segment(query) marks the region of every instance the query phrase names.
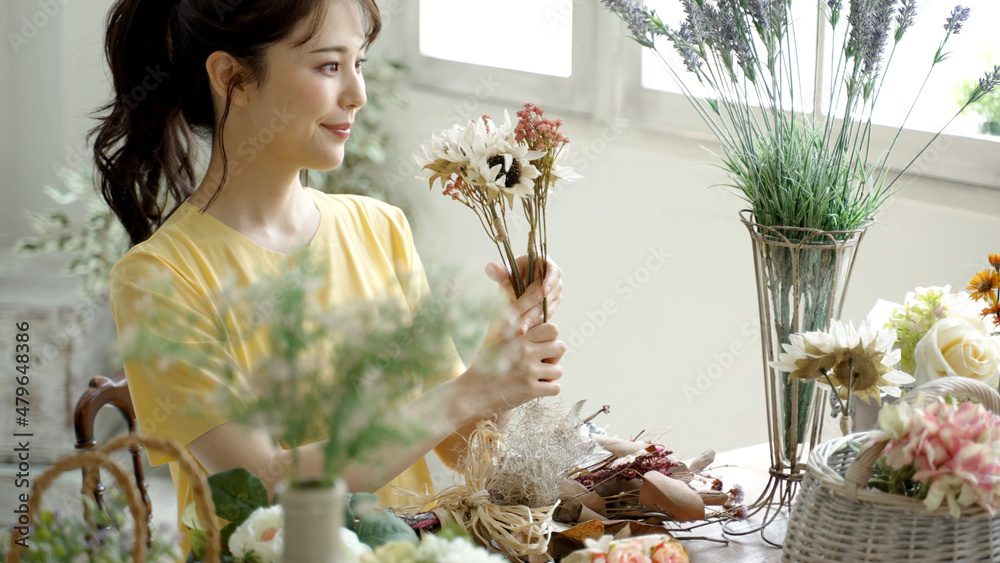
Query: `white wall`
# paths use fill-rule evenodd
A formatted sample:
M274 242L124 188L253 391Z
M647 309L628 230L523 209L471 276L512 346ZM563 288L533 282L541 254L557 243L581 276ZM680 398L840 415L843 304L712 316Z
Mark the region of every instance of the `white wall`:
M726 180L711 153L696 142L664 136L645 130L641 124L612 125L563 115L578 169L586 178L563 188L549 204L549 252L564 270L565 298L556 320L571 349L564 361L563 400L567 405L587 398L586 412L609 403L612 413L597 420L615 434L664 433L663 443L685 457L709 449L721 450L766 441L760 342L754 327L758 316L750 238L737 216L742 200L713 185ZM984 264L988 252L1000 252L1000 190L917 181L893 199L863 240L846 300L844 317L860 322L878 297L898 301L915 286L943 285L962 286ZM409 106L398 117L399 158L388 172L400 193L414 202L418 243L426 264L466 263L466 286L489 286L480 267L499 258L471 212L413 177L416 169L409 156L433 130L451 125L456 116L502 115L502 106L417 90L408 91ZM659 252L671 255L660 266Z
M12 78L10 57L11 53L9 48L0 48L0 177L7 176L11 170L11 125L10 121L11 109L11 92ZM4 5L0 10L0 30L7 30L11 11L9 5ZM0 211L0 225L8 224L5 211ZM0 234L0 247L4 245L4 236ZM5 185L0 191L0 193L7 194ZM0 227L0 233L4 232L2 227Z
M39 210L57 206L42 192L42 186L57 183L56 165L73 166L88 153L79 145L85 131L93 124L85 116L104 101L108 86L103 68L101 30L111 0L9 0L0 7L0 28L4 31L0 59L0 132L0 145L3 155L0 159L0 190L4 203L0 208L0 244L7 247L19 237L33 233L23 215L24 209Z

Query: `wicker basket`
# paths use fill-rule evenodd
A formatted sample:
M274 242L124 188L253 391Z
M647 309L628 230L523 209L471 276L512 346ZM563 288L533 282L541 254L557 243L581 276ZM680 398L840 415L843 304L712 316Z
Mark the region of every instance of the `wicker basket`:
M55 463L34 480L27 508L29 520L33 524L39 511L42 494L60 474L68 470L89 468L107 470L125 494L129 509L135 523L135 536L131 554L132 562L137 563L146 561L147 515L146 510L133 479L109 454L119 449L140 447L169 453L177 459L182 470L192 479L195 505L206 533L206 563L220 563L220 531L215 516L215 508L206 480L197 469L196 461L185 451L172 442L162 438L129 434L112 440L96 451L83 451L63 458ZM6 563L19 563L22 549L15 534L11 534ZM95 482L85 482L84 491L93 491ZM92 478L96 476L96 472L90 472Z
M865 438L867 433L858 433L823 443L811 453L803 483L794 503L784 543L783 562L843 561L848 562L887 562L1000 561L1000 515L992 518L988 511L976 505L963 509L960 519L952 518L945 505L930 513L920 500L869 489L867 483L886 442L877 443L855 455L848 442ZM1000 393L979 381L956 377L939 379L919 387L928 397L951 396L976 399L992 412L1000 414ZM916 401L917 393L910 393L903 400L910 402Z

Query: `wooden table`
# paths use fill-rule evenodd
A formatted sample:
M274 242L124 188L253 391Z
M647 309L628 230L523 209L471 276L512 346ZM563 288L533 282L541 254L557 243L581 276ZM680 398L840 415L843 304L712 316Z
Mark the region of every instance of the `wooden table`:
M742 536L723 535L721 524L713 524L697 529L697 533L711 538L728 539L728 545L702 540L684 540L692 563L713 563L717 562L734 563L779 563L781 559L781 550L766 544L759 532ZM717 454L715 462L707 472L713 476L721 478L726 488L738 482L745 490L745 499L748 504L756 499L768 482L770 461L768 444L764 443ZM767 528L767 538L780 543L787 523L787 512L783 512ZM745 528L730 526L730 530L737 529L751 529L760 523L760 516L749 518Z

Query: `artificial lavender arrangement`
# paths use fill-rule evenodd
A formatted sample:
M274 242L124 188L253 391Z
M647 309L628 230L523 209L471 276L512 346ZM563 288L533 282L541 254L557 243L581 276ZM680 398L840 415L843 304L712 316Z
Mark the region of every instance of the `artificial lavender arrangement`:
M859 242L902 176L959 113L992 92L1000 81L1000 64L979 80L955 115L902 166L890 165L890 157L906 124L906 118L883 147L873 136L873 113L877 103L908 104L910 117L924 86L909 100L879 98L894 56L912 25L918 8L915 0L816 0L823 20L793 20L792 0L679 0L686 17L674 27L663 22L656 12L633 0L602 0L603 4L626 22L633 39L659 57L685 96L722 145L722 161L733 186L749 204L751 214L741 216L753 239L756 281L762 321L762 340L773 476L781 475L793 484L817 432L807 432L814 419L813 383L795 381L771 365L795 333L825 330L839 315ZM957 5L944 19L942 38L927 63L925 85L936 67L948 58L947 46L970 16L969 10ZM821 27L815 53L796 42L796 26ZM791 498L773 478L762 498ZM820 75L807 63L815 57L829 67L829 76ZM663 38L680 56L672 63L659 48Z
M828 0L823 7L827 24L826 37L832 38L829 64L832 73L822 108L796 113L799 108L815 105L812 95L803 96L802 85L820 84L810 71L808 77L799 64L790 0L681 0L686 18L675 28L663 22L654 11L633 0L602 0L603 4L626 22L633 38L656 54L722 145L724 163L733 184L750 205L758 224L835 231L851 230L870 222L902 176L959 113L991 93L1000 81L1000 64L980 79L956 113L903 168L890 172L888 159L906 123L904 119L888 147L872 147L872 113L893 57L916 15L916 0L849 0L846 9L842 0ZM946 45L970 16L969 9L957 5L945 20L943 36L926 72L925 85L935 67L947 58ZM656 43L661 36L679 53L684 69L665 60ZM709 92L706 98L699 97L691 76ZM910 113L923 89L923 85L911 101Z

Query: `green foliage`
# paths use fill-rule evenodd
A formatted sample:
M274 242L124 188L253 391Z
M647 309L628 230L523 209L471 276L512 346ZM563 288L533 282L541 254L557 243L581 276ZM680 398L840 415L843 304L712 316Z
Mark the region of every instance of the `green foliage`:
M980 127L981 132L994 135L1000 135L1000 96L982 96L977 100L969 104L969 109L982 117L985 121ZM960 106L964 104L974 96L979 85L978 80L968 80L963 82L959 85L956 100Z
M29 548L22 551L21 560L26 563L84 563L131 563L134 537L126 500L123 494L116 489L111 489L105 497L109 512L101 511L90 497L83 500L87 511L94 516L91 524L81 517L60 515L49 511L43 511L38 515L36 525L28 540ZM174 562L182 556L175 538L168 537L161 529L153 528L153 545L148 548L146 561L152 563ZM5 560L10 543L12 531L7 529L0 532L0 560ZM111 526L110 530L98 532L98 526Z
M415 544L419 541L416 532L405 523L389 511L379 511L362 517L357 523L356 530L359 540L373 548L377 547L392 541L407 541Z
M912 464L898 469L889 466L884 455L878 459L874 467L874 472L868 483L869 487L886 493L906 496L922 500L926 499L929 489L929 484L913 480L917 470ZM849 446L856 454L860 451L862 445L858 442L850 442Z
M88 166L73 170L65 168L61 174L61 184L57 186L45 186L44 191L54 202L67 208L82 208L85 216L75 223L67 212L56 210L42 212L26 211L25 213L38 235L21 238L15 242L13 253L23 256L33 256L54 253L66 253L72 255L65 269L66 275L80 275L81 293L89 299L106 291L111 268L129 247L128 237L118 221L104 201L98 195L92 169Z
M915 373L916 365L914 354L916 346L923 337L940 318L947 315L947 310L942 308L941 301L944 293L938 289L929 289L923 292L914 294L913 299L907 299L903 306L892 312L887 325L896 332L897 340L896 346L901 350L900 369L909 374Z
M359 493L347 493L345 496L345 527L353 531L356 531L357 520L371 513L378 511L376 506L377 500L377 495L373 493L357 492Z
M234 531L241 524L258 508L270 506L265 485L255 475L243 468L235 468L209 476L208 480L217 516L229 522L221 532L222 543L226 544Z
M259 336L271 346L267 357L245 374L234 363L214 367L224 383L214 397L220 409L227 411L234 422L265 429L284 446L294 449L289 475L293 486L299 483L298 459L294 447L321 441L324 459L322 483L329 486L350 462L364 462L371 452L387 444L401 444L421 437L423 430L399 420L399 407L412 400L421 389L439 383L454 365L453 341L465 345L478 335L475 325L466 321L484 309L480 305L427 298L412 311L398 299L352 301L330 307L315 290L329 273L323 258L305 250L295 257L281 275L264 278L250 288L226 289L208 298L219 305L220 318L254 319L251 330L264 332ZM208 361L180 338L168 338L150 331L135 331L122 348L133 351L128 361L178 362L197 367ZM154 318L148 319L152 325L184 330L186 320L172 317ZM219 328L223 338L236 341L249 335L228 335L221 322ZM169 297L171 288L161 289Z
M906 72L927 72L912 99L884 99L883 103L910 105L892 140L880 148L873 137L873 116L896 51L906 48L903 40L916 15L915 3L832 1L815 4L825 17L819 32L828 39L827 80L817 80L813 66L800 64L796 26L817 27L815 18L796 18L790 1L765 3L731 0L682 2L685 15L675 27L666 23L640 1L604 0L604 4L627 23L633 39L656 53L695 110L722 145L729 174L748 202L758 223L772 227L791 226L821 229L854 230L873 220L898 181L957 115L972 103L990 95L1000 78L998 66L975 86L959 109L905 165L889 170L890 155L935 67L949 58L948 40L959 31L969 12L957 6L948 19L934 56ZM682 65L669 62L660 48L665 45L679 54ZM825 87L818 95L802 91L803 84ZM779 185L765 190L765 182L775 182ZM823 107L810 108L810 101Z
M876 171L850 166L847 159L837 159L823 147L821 130L804 121L789 120L780 131L763 133L744 149L733 149L722 159L735 186L752 208L757 222L764 225L839 231L857 228L873 216L890 194L873 175Z

